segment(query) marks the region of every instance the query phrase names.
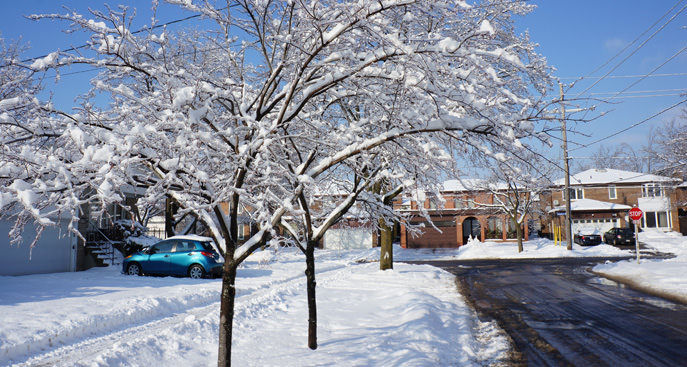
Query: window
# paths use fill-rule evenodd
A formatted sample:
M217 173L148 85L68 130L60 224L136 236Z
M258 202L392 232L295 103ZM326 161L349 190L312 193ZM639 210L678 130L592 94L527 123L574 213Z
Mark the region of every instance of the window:
M166 253L171 252L174 242L175 241L166 241L158 244L153 247L154 250L153 253Z
M570 198L571 200L582 199L584 198L584 192L583 188L570 188L569 190Z
M215 252L214 248L210 242L201 242L201 247L207 251Z
M181 241L176 241L176 246L174 252L187 252L195 250L196 247L195 242L184 240L179 240Z
M240 240L243 239L244 239L245 233L245 225L243 224L239 224L238 229L238 236Z
M657 212L657 215L658 227L669 227L668 223L668 219L667 212Z
M454 198L454 207L457 209L461 209L465 207L464 203L465 204L463 199L459 198Z
M645 212L644 216L645 220L645 227L650 228L655 228L656 226L656 213L654 212Z
M517 238L517 232L516 228L517 228L515 224L512 220L508 219L507 221L508 223L507 238L509 239L513 239ZM523 229L521 226L521 230Z
M501 218L497 217L489 217L487 220L487 229L485 235L487 239L503 239L502 223Z
M658 197L663 196L662 189L660 185L661 184L652 183L648 183L650 184L644 184L642 187L642 196L645 197Z
M666 228L670 226L669 221L669 213L665 211L659 212L645 212L642 221L642 226L646 228Z
M609 193L609 199L615 199L617 198L616 187L615 185L610 185L608 189Z

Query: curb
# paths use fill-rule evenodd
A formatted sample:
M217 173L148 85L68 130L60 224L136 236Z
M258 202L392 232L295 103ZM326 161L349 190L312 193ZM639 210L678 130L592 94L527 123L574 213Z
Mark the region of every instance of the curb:
M687 305L687 296L683 295L677 295L664 291L655 289L641 284L633 280L620 276L610 275L602 272L594 271L590 269L589 271L594 274L598 276L603 277L621 284L625 285L630 288L650 295L666 299L670 301Z

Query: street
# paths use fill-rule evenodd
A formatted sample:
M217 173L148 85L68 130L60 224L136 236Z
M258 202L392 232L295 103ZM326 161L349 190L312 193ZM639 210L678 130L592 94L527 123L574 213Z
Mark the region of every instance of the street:
M545 366L687 366L687 306L675 303L641 293L587 272L588 268L604 260L574 259L541 260L441 261L426 262L456 274L460 290L482 318L495 321L509 334L514 346L512 360L514 365Z

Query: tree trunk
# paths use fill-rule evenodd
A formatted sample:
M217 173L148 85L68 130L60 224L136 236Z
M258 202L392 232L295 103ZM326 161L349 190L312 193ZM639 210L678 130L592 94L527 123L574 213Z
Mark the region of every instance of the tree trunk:
M175 221L174 217L178 210L178 208L175 204L173 200L167 197L165 205L165 230L166 238L170 237L175 236Z
M380 235L380 270L384 270L393 269L393 248L392 244L393 240L393 227L389 227L384 219L379 219Z
M312 241L308 241L306 249L306 271L305 271L307 282L307 288L308 310L309 314L308 323L308 347L313 350L317 349L317 321L316 298L315 264L314 253L315 243Z
M516 222L515 221L516 227L517 239L518 247L518 251L519 253L523 251L523 233L521 225Z
M220 311L219 339L218 362L218 367L231 367L231 362L232 332L235 301L235 295L236 265L231 261L225 259L222 287Z

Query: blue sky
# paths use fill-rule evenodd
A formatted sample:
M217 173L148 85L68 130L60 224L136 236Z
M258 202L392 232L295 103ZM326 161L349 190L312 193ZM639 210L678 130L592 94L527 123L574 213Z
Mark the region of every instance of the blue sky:
M676 4L674 0L638 1L601 0L545 1L531 1L538 6L534 12L517 20L519 31L529 31L532 40L539 44L538 51L546 57L564 83L571 83L575 78L588 75L638 36ZM687 98L682 96L643 97L648 95L686 93L687 75L663 77L649 77L630 89L625 95L634 98L612 99L617 104L599 104L597 111L607 111L606 115L588 124L573 124L570 128L591 136L573 133L569 137L574 148L627 127ZM27 14L38 13L64 12L60 4L84 12L88 6L101 9L102 1L68 0L0 1L0 33L4 38L13 39L20 37L32 46L26 56L38 56L58 48L63 49L83 43L83 35L68 36L60 31L67 25L49 21L33 22L22 17ZM687 45L687 8L652 39L611 74L621 76L646 74ZM639 146L644 144L650 128L678 115L681 106L650 121L617 136L610 140L573 151L571 157L587 157L602 144L611 145L624 142ZM63 76L59 84L47 84L57 90L53 98L58 106L68 106L93 72ZM586 93L617 92L634 82L639 78L615 78L603 80ZM112 0L108 4L126 4L138 10L139 25L150 20L150 1ZM655 72L659 74L687 73L687 51L683 53ZM627 51L593 76L601 77L687 3L682 0L673 12ZM165 4L160 5L159 18L163 21L175 19L189 15ZM597 79L587 79L578 82L565 93L568 98L576 96ZM557 144L551 151L551 156L557 156L559 152ZM187 21L186 26L199 23ZM655 91L659 92L636 93L642 91ZM592 95L601 98L609 95Z
M535 1L538 7L535 11L518 22L520 28L529 30L532 40L540 44L539 50L557 70L555 74L567 84L575 80L567 77L587 76L632 41L675 5L677 1L599 1L578 0L574 1ZM634 98L614 99L615 105L599 105L599 111L608 111L607 115L592 122L571 127L593 136L588 138L579 134L571 134L572 148L576 147L575 143L585 144L627 127L685 99L685 95L642 98L633 97L651 94L674 94L680 91L666 92L630 93L624 94ZM610 75L643 75L651 71L687 45L687 10L685 10L618 68ZM664 120L678 116L681 106L614 138L571 153L573 157L588 156L602 144L611 145L624 142L634 145L645 145L649 128L659 126ZM627 91L629 92L683 89L687 88L687 75L664 77L648 77ZM617 92L624 89L640 78L616 78L602 80L587 93ZM682 1L672 13L620 56L593 76L602 76L625 57L687 3ZM687 53L683 53L658 70L656 74L687 73ZM579 81L565 96L574 97L591 85L597 79ZM603 97L609 95L595 95L592 97Z

